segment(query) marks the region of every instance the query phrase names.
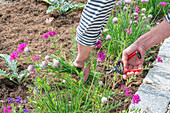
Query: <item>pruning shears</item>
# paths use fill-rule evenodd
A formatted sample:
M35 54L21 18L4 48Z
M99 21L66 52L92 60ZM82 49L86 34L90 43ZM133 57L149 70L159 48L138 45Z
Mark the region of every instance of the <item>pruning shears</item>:
M122 67L123 62L121 58L116 64L116 66L114 68L106 70L104 71L110 71L106 74L110 74L116 72L117 72L122 75L123 75L129 72L139 72L143 70L144 69L137 69L127 70L123 70ZM141 59L141 56L140 51L136 51L134 52L128 56L128 60L132 58L133 56L137 55L138 58ZM120 68L121 66L121 70Z

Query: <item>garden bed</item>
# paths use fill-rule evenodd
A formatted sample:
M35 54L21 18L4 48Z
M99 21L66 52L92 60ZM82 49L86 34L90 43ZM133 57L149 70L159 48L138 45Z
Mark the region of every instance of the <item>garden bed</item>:
M66 15L62 16L58 15L56 11L46 14L46 11L49 5L40 0L17 0L4 5L0 11L0 38L1 36L0 45L0 54L6 54L10 55L14 51L15 51L19 44L26 43L30 46L32 50L36 51L40 51L47 55L53 54L54 50L57 51L62 43L63 46L62 53L66 53L66 57L69 62L69 52L68 48L73 48L74 44L72 43L73 39L71 34L75 34L75 30L79 22L82 10L83 9L78 9ZM4 77L0 77L0 112L3 112L3 110L8 104L7 98L11 98L22 97L22 105L30 110L33 109L28 102L27 95L28 97L27 90L28 92L27 85L30 85L27 81L20 85L14 83L8 79ZM143 73L138 76L131 82L126 85L132 90L132 93L135 93L142 82L148 71L149 70L144 70ZM58 46L54 49L50 41L42 39L42 35L52 29L57 32L57 40ZM144 65L148 65L155 60L160 46L156 46L151 49L156 51L156 53L149 54L148 57L153 56L149 61L144 62ZM129 99L128 101L120 106L111 112L121 111L127 109L131 102ZM0 69L10 72L7 68L6 64L1 57L0 60ZM18 60L18 65L19 71L27 68L28 64L23 64L22 60ZM125 84L125 81L119 81L116 85L111 87L112 90L119 89L121 84ZM123 101L126 97L122 94L116 95L115 100L119 100L121 98ZM48 24L44 21L49 18L52 17L55 19L51 22L53 23ZM79 3L85 3L87 0L70 0ZM113 75L108 75L108 84L112 79ZM98 70L102 70L103 63L101 63ZM105 82L105 77L102 77L101 80ZM32 80L28 78L28 82ZM27 58L24 55L23 58ZM118 81L121 78L117 78Z

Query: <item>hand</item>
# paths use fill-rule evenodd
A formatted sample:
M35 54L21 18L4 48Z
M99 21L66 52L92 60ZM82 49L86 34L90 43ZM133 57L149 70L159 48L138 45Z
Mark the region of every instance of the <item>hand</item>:
M123 63L124 70L139 69L141 69L143 65L143 63L145 56L146 51L143 47L139 46L138 46L133 43L132 45L131 45L123 51L122 59ZM139 50L141 55L141 59L138 58L137 55L133 56L132 58L128 60L128 56L135 51L138 50ZM126 81L127 77L128 76L138 74L140 73L138 72L133 73L135 72L129 72L125 75L123 75L123 79L125 79Z

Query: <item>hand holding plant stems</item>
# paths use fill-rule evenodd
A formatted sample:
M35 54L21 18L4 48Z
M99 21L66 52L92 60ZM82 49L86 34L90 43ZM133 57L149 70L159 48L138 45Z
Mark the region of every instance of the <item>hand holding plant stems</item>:
M122 59L124 63L124 69L138 69L142 68L144 57L145 59L145 54L148 49L154 45L161 42L162 41L170 36L170 24L166 19L158 25L153 29L140 37L132 44L126 49L123 52ZM129 54L130 54L136 50L139 50L141 53L142 58L141 60L135 57L130 59L131 60L127 60ZM131 73L126 74L128 75L132 75L137 74L139 73L135 73L131 72ZM124 78L127 79L127 77L128 76L124 75Z

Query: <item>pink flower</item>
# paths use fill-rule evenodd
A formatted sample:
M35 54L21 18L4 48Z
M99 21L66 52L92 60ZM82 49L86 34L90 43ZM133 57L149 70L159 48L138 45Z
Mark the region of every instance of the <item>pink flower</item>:
M138 20L139 16L138 14L135 18L135 20Z
M132 30L128 29L124 29L127 33L128 34L132 34Z
M144 1L146 0L141 0L142 3L146 2Z
M140 96L137 94L133 94L133 100L132 104L138 104L141 100L140 101Z
M7 109L5 106L4 111L4 113L8 113L11 112L11 106L7 106Z
M103 32L108 32L108 29L104 29Z
M125 93L128 97L129 94L130 97L131 93L131 89L126 87L125 86L125 91L126 89Z
M140 13L139 8L137 7L135 7L137 13Z
M163 62L163 61L158 55L157 58L158 62Z
M35 69L31 72L29 73L32 75L34 75L36 73Z
M17 53L18 52L22 53L24 49L28 44L26 43L22 43L22 45L21 43L17 49Z
M97 55L97 61L105 61L106 57L106 54L105 56L103 51L99 51L101 52L97 52L98 57Z
M143 8L141 9L143 13L144 12L146 11L146 8Z
M148 14L148 18L150 18L150 19L154 17L150 14L149 16Z
M106 40L111 40L111 36L109 35L107 35L106 38Z
M125 0L125 3L130 4L131 2L131 0Z
M163 2L158 3L164 7L169 4L165 2Z
M149 0L145 0L145 2L149 2Z
M31 59L33 60L34 60L34 61L39 59L39 56L37 55L32 55L35 56Z
M56 32L54 31L50 31L47 33L51 36L57 35L56 34Z
M44 38L48 38L48 33L46 33L41 37Z
M18 55L19 57L18 52L14 51L10 56L10 61L11 61L18 57Z
M95 47L100 48L101 48L102 44L100 40L95 44Z

